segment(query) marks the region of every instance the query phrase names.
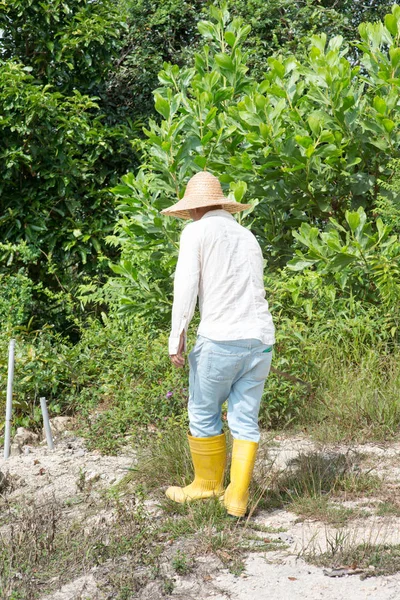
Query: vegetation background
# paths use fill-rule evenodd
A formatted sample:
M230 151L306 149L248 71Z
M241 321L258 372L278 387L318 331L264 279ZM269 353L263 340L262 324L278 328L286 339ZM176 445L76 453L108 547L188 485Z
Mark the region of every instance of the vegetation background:
M232 0L225 3L131 0L6 0L0 4L0 410L4 410L8 341L17 338L14 426L40 427L39 396L47 396L51 414L76 414L90 445L116 453L128 432L141 436L176 425L186 426L187 372L172 371L166 351L172 299L172 280L183 222L159 216L161 209L181 198L189 177L204 168L219 176L226 193L253 206L240 219L257 237L264 251L266 292L277 329L274 368L267 385L261 411L263 426L300 428L324 439L388 438L398 434L400 421L399 317L400 313L400 6L385 1L339 0Z

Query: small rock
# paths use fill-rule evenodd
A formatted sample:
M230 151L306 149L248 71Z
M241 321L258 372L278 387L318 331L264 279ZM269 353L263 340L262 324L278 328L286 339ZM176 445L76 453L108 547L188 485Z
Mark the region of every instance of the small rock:
M33 432L23 427L19 427L15 436L14 437L13 442L18 444L22 446L35 443L39 441L39 436Z
M90 483L94 483L100 479L100 474L93 471L88 473L87 472L86 481L86 482Z
M18 456L22 454L22 450L21 446L17 443L12 443L10 446L10 456Z
M71 428L73 421L72 417L58 416L51 419L50 420L51 427L54 432L54 433L59 435Z
M77 457L81 457L85 456L85 451L82 449L81 449L77 451L76 455Z
M28 446L24 446L23 448L23 452L25 455L29 455L31 451L31 448Z

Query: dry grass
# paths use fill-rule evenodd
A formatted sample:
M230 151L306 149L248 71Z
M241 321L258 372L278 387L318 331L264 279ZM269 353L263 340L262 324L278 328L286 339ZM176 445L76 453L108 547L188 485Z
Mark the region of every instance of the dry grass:
M103 564L107 560L116 560L121 556L128 556L132 574L132 586L135 587L134 576L134 569L152 562L157 544L154 528L150 521L133 499L126 500L108 504L109 518L86 522L84 513L79 520L72 523L65 519L65 507L54 500L40 506L33 504L20 506L17 517L13 508L9 506L10 525L0 538L0 597L6 599L33 600L54 589L58 589L65 583L86 573L94 566Z

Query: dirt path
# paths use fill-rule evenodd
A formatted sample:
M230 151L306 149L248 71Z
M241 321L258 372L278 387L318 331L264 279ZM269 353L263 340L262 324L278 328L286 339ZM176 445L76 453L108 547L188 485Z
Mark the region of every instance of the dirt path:
M53 581L53 592L41 595L41 600L98 600L110 598L139 598L143 600L158 600L161 596L184 600L204 600L211 598L218 600L249 600L255 598L278 600L294 599L318 600L362 600L369 598L376 600L398 600L400 596L400 573L361 579L359 574L330 577L330 570L310 564L304 558L326 552L336 544L356 545L362 543L394 546L400 544L400 516L396 514L378 514L376 509L383 500L373 496L354 498L354 494L350 500L342 499L341 507L362 507L363 515L350 520L340 527L327 524L316 518L308 518L300 521L297 514L280 509L272 511L260 510L251 520L249 527L255 527L254 538L276 540L285 545L284 549L267 552L252 552L245 560L245 569L241 575L233 575L214 555L196 556L190 572L181 575L170 566L178 548L184 548L185 544L173 543L169 549L168 542L159 563L164 588L160 588L160 582L143 578L143 586L138 569L137 586L134 595L118 596L110 594L106 584L117 563L121 565L129 559L123 556L100 564L59 586ZM43 446L30 447L29 453L11 457L8 461L0 460L0 469L8 483L7 491L3 490L0 526L0 535L7 537L13 517L17 527L21 506L33 504L38 507L54 502L61 508L63 521L81 520L82 526L90 529L92 523L104 523L115 518L104 503L104 494L120 482L135 462L135 452L128 449L116 458L85 450L84 441L69 433L58 439L56 451L50 452ZM364 465L384 479L385 490L398 491L400 476L400 443L384 445L366 445L352 450L362 451ZM315 450L315 445L305 438L276 438L269 451L270 459L276 469L284 470L299 453ZM144 503L144 510L149 511L154 522L161 523L164 517L155 503L148 499Z
M361 581L357 575L340 578L331 578L324 575L321 569L307 564L302 560L284 553L274 553L274 555L251 555L246 562L246 578L236 578L229 574L224 573L217 577L217 583L224 591L214 597L214 600L253 600L257 598L263 599L286 600L364 600L368 598L375 600L398 600L400 596L400 576L372 578Z

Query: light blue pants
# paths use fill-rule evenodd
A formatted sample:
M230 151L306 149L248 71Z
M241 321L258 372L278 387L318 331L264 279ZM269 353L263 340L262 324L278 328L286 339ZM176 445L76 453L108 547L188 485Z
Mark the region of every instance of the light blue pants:
M260 437L258 422L259 409L265 381L269 373L273 351L265 352L268 347L259 340L253 339L219 342L198 336L195 346L189 356L190 375L189 380L189 402L188 406L190 431L193 437L210 437L219 435L222 431L221 410L222 404L228 399L228 424L233 438L258 442Z

